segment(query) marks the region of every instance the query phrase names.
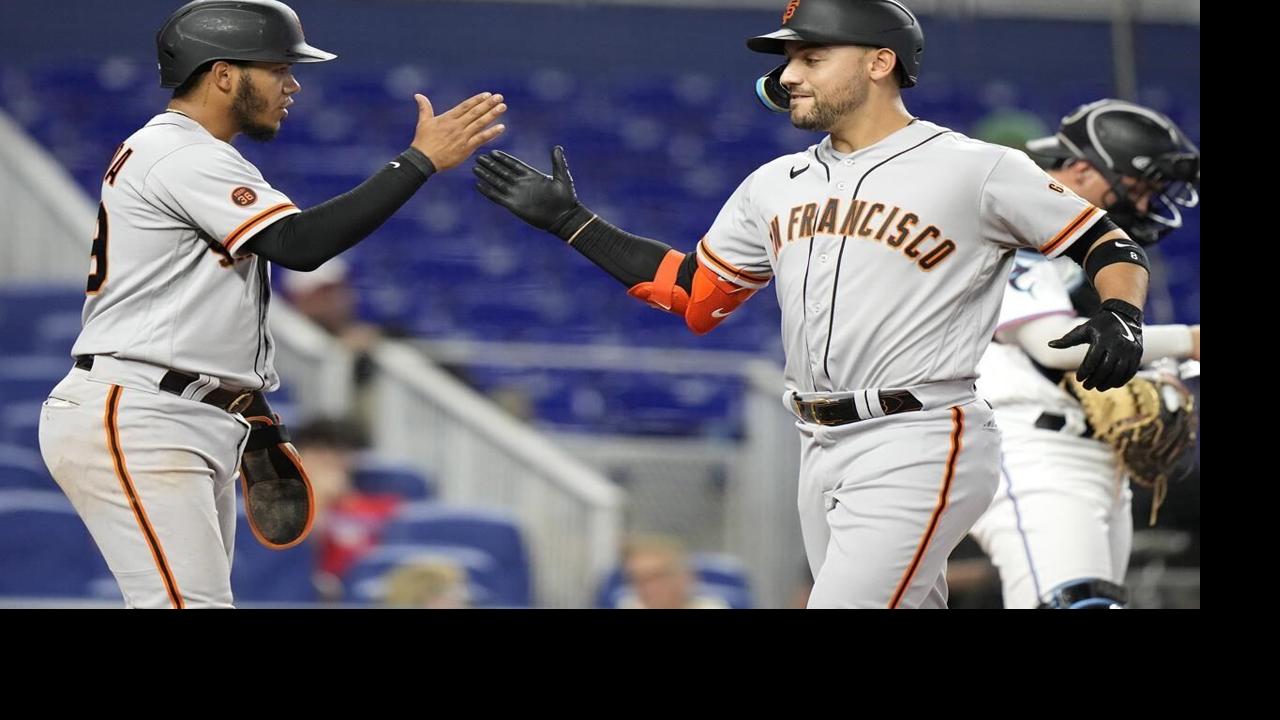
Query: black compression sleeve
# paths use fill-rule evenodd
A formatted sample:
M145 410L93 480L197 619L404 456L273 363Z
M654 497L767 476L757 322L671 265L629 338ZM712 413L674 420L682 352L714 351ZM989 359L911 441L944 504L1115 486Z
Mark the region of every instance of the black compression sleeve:
M551 231L568 242L577 250L628 288L654 279L658 269L671 247L662 242L630 234L596 216L584 207L580 205ZM693 275L697 265L696 253L689 253L681 265L676 284L691 293Z
M245 250L292 270L311 271L358 243L376 230L410 198L435 171L435 167L425 155L413 148L409 148L356 188L316 206L274 222L246 243Z
M1070 258L1083 268L1088 254L1093 245L1104 235L1120 228L1110 217L1104 215L1099 219L1079 238L1061 254Z

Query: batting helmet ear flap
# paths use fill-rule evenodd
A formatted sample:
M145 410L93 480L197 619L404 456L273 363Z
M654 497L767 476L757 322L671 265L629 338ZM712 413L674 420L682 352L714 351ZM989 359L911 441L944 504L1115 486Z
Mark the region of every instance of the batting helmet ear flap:
M772 111L781 113L789 111L790 103L790 93L781 83L780 79L788 64L784 63L756 81L756 95L759 101L767 108Z

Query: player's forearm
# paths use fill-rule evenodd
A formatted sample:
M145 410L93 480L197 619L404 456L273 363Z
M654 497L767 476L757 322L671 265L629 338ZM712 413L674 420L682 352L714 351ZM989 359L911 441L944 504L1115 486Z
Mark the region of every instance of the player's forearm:
M435 170L429 158L411 147L354 189L318 205L274 223L249 241L247 250L283 267L300 271L311 271L365 239L397 211L426 181Z
M753 294L755 290L735 285L699 265L697 253L683 254L660 242L629 234L595 216L580 205L549 229L628 287L628 294L654 307L682 316L689 330L700 335L711 331L730 313Z
M1088 347L1080 346L1064 349L1053 349L1048 346L1048 341L1064 334L1082 322L1080 318L1061 316L1052 316L1038 319L1024 324L1002 335L1002 339L1016 343L1036 362L1045 367L1062 370L1073 370L1079 367L1085 356ZM1168 357L1180 359L1193 357L1193 342L1191 328L1185 325L1155 325L1143 327L1144 342L1141 363L1145 365L1158 359Z
M653 280L661 264L671 247L662 242L630 234L611 224L580 205L562 222L550 230L629 289L639 284ZM675 283L687 292L691 290L693 273L696 268L696 255L690 253L682 264Z
M1139 265L1127 263L1118 263L1102 268L1094 278L1093 283L1102 300L1120 299L1137 308L1144 307L1147 295L1149 274L1145 268Z
M1137 308L1145 306L1149 276L1148 269L1149 262L1144 249L1108 217L1103 216L1084 235L1065 251L1064 255L1079 264L1103 301L1114 299L1122 300Z

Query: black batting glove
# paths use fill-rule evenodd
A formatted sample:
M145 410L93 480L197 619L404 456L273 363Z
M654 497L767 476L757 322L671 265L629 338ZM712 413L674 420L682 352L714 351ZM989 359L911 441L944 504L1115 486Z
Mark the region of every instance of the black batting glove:
M1142 311L1128 303L1118 299L1111 299L1102 303L1101 308L1088 322L1075 328L1060 339L1049 342L1049 347L1063 349L1086 343L1091 346L1075 375L1087 390L1106 390L1122 386L1134 377L1139 367L1143 351L1142 340Z
M532 226L563 236L567 225L580 205L577 199L562 147L556 145L551 154L553 171L551 176L546 175L510 154L497 150L479 156L473 170L478 179L476 189L487 198L504 207Z

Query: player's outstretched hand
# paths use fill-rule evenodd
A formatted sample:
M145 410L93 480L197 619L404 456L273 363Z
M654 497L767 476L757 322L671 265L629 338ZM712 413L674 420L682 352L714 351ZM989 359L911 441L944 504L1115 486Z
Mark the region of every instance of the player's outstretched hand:
M414 96L419 108L418 121L412 146L427 156L438 171L443 171L461 164L478 148L496 138L506 129L503 124L489 125L507 110L502 95L484 92L465 100L437 117L430 102L424 95L418 94Z
M1051 348L1062 349L1086 343L1091 345L1075 375L1087 390L1105 390L1120 387L1133 378L1139 367L1143 350L1142 341L1142 311L1129 303L1116 299L1104 301L1099 312L1086 323L1076 327L1061 338L1048 343Z
M492 201L504 207L529 224L544 230L559 232L559 227L579 205L562 147L557 145L552 152L552 175L546 175L510 154L495 150L479 156L473 170L478 179L476 189Z

